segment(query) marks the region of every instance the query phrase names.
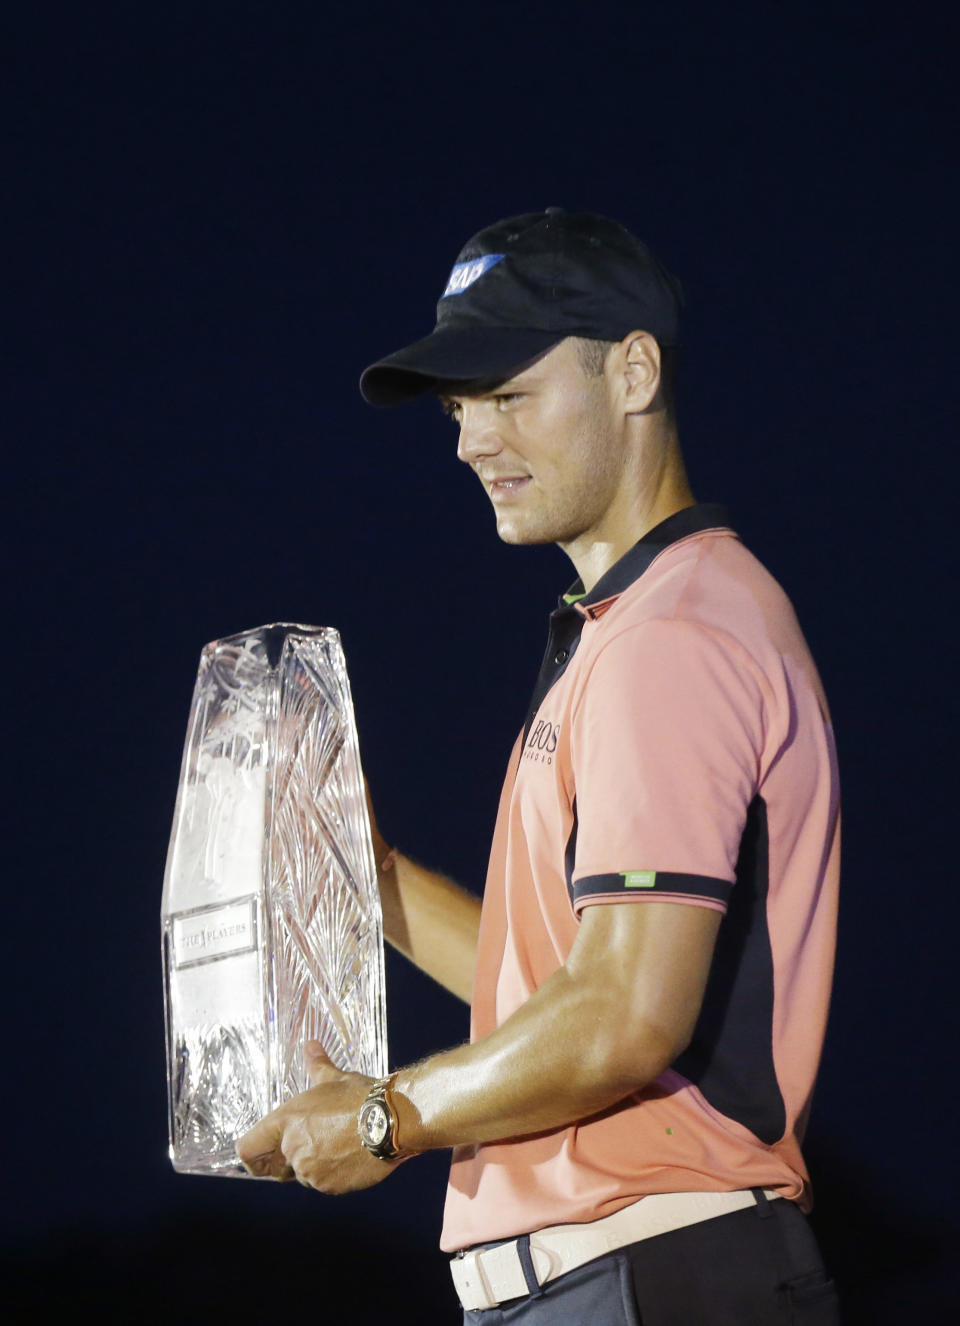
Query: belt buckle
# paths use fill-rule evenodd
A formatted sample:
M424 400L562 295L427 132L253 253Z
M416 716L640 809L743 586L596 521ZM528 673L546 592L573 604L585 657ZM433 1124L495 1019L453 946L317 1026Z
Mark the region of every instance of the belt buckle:
M469 1310L483 1310L499 1307L499 1301L493 1297L480 1265L481 1249L474 1249L466 1251L460 1251L451 1262L451 1271L455 1286L462 1303L466 1307L465 1297L469 1297Z

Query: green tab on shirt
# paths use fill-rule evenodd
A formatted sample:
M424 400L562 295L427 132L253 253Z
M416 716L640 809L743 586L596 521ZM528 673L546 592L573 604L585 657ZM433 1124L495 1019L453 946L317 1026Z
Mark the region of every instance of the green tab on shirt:
M630 888L651 888L655 886L656 880L656 871L635 871L621 872L625 887Z

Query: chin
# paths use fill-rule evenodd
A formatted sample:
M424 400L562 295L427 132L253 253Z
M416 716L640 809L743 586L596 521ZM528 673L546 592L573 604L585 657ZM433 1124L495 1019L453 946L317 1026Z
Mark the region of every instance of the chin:
M498 525L497 530L498 535L503 543L513 546L535 546L550 543L555 541L552 535L534 530L517 529L511 526L502 527Z
M582 523L571 521L563 522L556 518L551 521L529 522L505 520L497 522L497 533L502 542L514 546L537 546L549 544L565 544L577 538L583 531Z

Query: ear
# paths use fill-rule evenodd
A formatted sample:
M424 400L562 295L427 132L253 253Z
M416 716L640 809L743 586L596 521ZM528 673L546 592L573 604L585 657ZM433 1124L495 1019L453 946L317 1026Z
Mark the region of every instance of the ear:
M659 390L661 369L660 348L653 334L638 330L628 334L620 343L621 359L626 408L628 413L643 413L650 407Z

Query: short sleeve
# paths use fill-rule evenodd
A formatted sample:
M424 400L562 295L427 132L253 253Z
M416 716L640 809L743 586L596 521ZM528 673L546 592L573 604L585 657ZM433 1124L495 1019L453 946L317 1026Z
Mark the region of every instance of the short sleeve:
M576 825L568 854L568 875L576 911L593 902L657 899L693 903L725 911L749 806L757 790L763 738L764 692L756 666L735 640L686 620L650 620L622 631L600 650L585 678L571 717L571 756L574 773Z

